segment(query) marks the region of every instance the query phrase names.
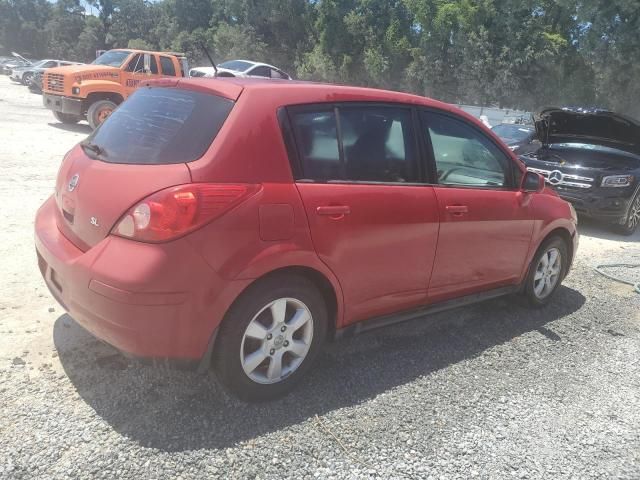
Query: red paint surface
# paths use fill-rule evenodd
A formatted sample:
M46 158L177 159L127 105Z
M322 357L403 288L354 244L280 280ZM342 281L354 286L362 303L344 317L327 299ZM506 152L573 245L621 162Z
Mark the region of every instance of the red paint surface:
M110 164L88 158L77 146L62 163L54 194L39 210L36 219L36 246L45 280L54 295L78 322L96 335L124 351L138 355L199 359L229 307L253 281L277 269L302 266L325 278L337 298L336 324L338 328L361 320L496 287L520 283L539 244L553 230L561 228L577 239L568 204L548 189L541 193L416 185L294 183L276 112L279 107L306 103L360 101L391 102L420 105L452 112L496 138L474 119L451 106L417 96L368 89L287 82L184 79L177 86L220 94L238 101L217 137L202 158L188 164L154 166ZM142 199L166 187L193 182L259 184L259 191L219 218L178 240L155 244L134 241L108 234L123 214ZM80 174L79 186L70 193L67 186L73 174ZM519 169L523 168L506 147L502 148ZM89 218L96 216L99 226L92 225Z

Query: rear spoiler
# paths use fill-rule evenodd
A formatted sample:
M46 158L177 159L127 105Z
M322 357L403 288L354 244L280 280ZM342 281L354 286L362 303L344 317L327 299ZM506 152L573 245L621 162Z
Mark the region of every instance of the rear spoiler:
M196 79L186 78L182 79L174 78L160 78L141 82L140 85L146 87L158 87L173 88L178 87L209 94L217 95L233 101L237 101L244 88L239 84L225 80L207 78L207 79L198 78Z

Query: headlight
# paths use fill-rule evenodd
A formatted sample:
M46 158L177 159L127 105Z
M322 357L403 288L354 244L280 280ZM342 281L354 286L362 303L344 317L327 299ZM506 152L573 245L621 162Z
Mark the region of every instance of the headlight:
M78 95L80 92L80 88L78 87L73 87L72 90L72 94L74 95Z
M609 176L603 177L601 184L602 187L625 187L629 186L633 183L634 179L634 175L617 175L613 176Z

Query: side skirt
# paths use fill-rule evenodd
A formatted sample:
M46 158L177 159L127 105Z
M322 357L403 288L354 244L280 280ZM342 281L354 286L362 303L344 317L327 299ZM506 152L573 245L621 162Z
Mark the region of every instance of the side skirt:
M334 337L335 339L348 338L368 331L387 326L412 320L429 315L481 302L487 300L519 292L522 288L521 284L499 288L433 304L417 309L376 317L358 322L347 326L336 331Z

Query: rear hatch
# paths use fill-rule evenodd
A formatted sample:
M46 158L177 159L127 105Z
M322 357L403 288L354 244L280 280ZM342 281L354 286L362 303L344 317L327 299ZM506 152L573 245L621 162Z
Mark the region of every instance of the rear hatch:
M60 169L56 183L57 219L59 230L81 250L86 251L106 237L123 214L136 203L153 193L168 187L192 182L187 163L199 159L207 151L234 105L233 100L201 91L178 88L140 88L96 130L67 155Z

